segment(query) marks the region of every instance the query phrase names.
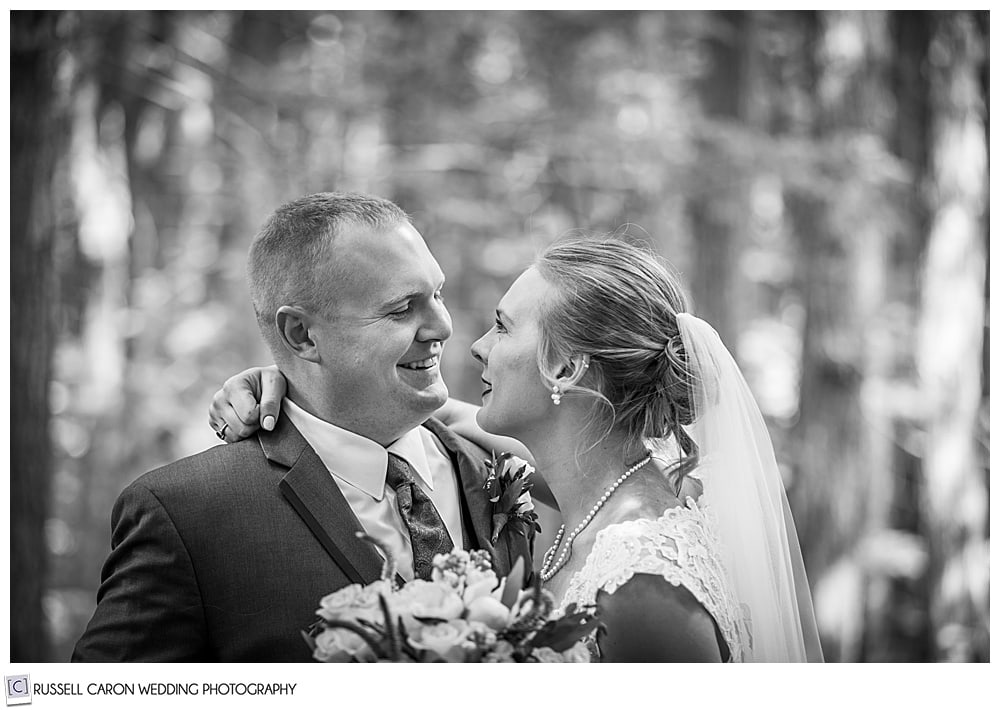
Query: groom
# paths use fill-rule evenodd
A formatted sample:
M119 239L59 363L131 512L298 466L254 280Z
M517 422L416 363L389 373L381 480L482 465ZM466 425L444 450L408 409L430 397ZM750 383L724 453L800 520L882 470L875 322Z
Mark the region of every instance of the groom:
M322 596L349 584L377 580L384 558L355 534L365 530L392 551L402 578L428 577L432 556L456 546L489 550L498 575L506 575L518 557L530 558L531 541L505 529L491 545L491 505L483 491L485 453L429 417L449 395L439 370L443 345L451 334L451 321L440 295L445 276L403 211L388 200L356 194L319 193L287 203L273 213L252 243L248 261L248 282L261 331L288 385L285 413L274 429L232 445L216 447L142 476L123 491L113 509L112 551L103 569L97 610L73 653L73 661L307 661L311 654L299 631L311 623Z

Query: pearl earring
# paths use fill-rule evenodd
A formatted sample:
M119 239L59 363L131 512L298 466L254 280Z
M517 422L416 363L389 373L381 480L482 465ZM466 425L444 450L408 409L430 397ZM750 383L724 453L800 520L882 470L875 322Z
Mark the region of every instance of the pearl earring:
M550 395L554 405L559 407L561 400L562 394L559 389L558 385L554 385L552 389L552 394Z

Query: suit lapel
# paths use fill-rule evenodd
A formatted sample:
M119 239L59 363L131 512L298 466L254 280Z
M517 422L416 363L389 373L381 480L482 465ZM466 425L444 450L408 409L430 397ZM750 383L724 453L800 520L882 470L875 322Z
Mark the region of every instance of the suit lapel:
M288 469L279 484L280 490L326 551L353 582L364 584L377 580L381 575L382 558L369 543L359 540L356 536L363 528L320 458L286 417L281 417L273 432L260 431L258 437L264 452L269 460Z
M423 426L430 430L441 442L450 455L452 462L458 473L463 504L469 515L474 534L473 547L489 552L498 573L506 573L509 563L504 536L501 536L496 547L490 541L492 529L492 506L483 489L486 473L482 462L486 455L483 451L455 434L438 420L432 418L426 421Z

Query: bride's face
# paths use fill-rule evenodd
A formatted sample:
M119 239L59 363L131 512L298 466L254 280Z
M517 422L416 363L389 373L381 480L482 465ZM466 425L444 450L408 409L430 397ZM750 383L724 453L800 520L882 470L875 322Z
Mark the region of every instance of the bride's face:
M472 354L483 366L483 384L482 407L477 416L477 422L487 432L523 439L525 434L533 429L535 424L552 415L552 402L538 368L537 356L540 338L539 307L551 294L553 287L532 267L523 273L512 285L499 303L494 326L472 345Z

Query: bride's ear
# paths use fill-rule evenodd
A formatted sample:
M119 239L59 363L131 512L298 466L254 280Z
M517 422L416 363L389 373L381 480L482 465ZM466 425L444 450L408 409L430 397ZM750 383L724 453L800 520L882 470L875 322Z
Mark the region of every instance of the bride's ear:
M308 313L298 308L290 306L281 306L277 311L275 317L275 323L278 335L284 346L295 356L311 362L319 362L319 351L311 329L311 319Z
M560 389L564 391L576 385L585 375L590 365L590 356L585 354L571 356L570 362L563 366L555 378L556 383Z

